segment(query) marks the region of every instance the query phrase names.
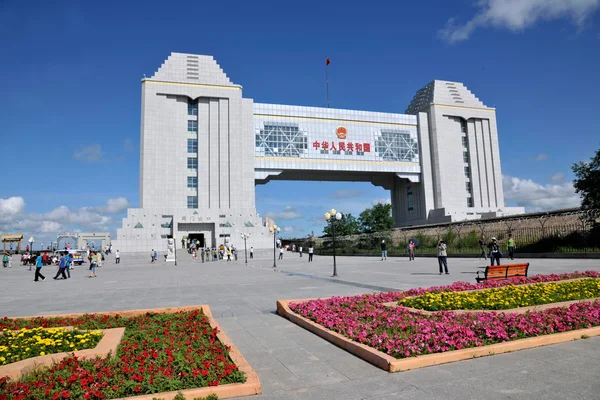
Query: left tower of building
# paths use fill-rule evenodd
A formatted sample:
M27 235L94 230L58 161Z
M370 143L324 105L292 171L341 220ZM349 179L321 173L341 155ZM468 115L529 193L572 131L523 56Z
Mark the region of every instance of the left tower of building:
M204 246L214 246L225 242L240 246L240 233L251 233L254 247L265 247L268 242L268 233L256 213L255 202L254 173L253 100L242 98L242 87L232 83L212 56L172 53L153 76L142 80L142 98L140 156L140 208L129 210L112 246L124 252L145 252L154 249L161 251L166 250L168 236L174 235L179 248L186 239L196 239Z

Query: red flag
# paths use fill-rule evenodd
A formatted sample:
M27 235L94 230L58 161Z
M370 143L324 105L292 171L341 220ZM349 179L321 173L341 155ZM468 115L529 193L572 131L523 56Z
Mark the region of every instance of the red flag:
M327 67L330 63L330 58L327 58L326 61L326 65Z

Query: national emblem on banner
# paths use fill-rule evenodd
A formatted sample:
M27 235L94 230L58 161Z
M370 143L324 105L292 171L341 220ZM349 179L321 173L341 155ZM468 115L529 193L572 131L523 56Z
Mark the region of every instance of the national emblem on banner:
M346 127L340 126L336 128L336 134L339 139L346 139L347 133Z

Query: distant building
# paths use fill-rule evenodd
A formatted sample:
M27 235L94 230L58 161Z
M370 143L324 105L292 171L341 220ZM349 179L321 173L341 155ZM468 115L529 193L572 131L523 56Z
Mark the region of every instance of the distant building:
M140 208L130 209L112 245L122 251L166 250L166 237L195 239L207 247L228 242L236 245L242 232L251 233L250 243L255 249L273 246L273 240L255 207L255 185L277 180L362 181L390 189L395 225L401 226L522 213L524 208L504 206L495 109L487 107L459 82L433 81L418 92L404 114L256 103L242 96L242 87L231 82L212 56L172 53L153 76L142 80L141 160L140 173Z

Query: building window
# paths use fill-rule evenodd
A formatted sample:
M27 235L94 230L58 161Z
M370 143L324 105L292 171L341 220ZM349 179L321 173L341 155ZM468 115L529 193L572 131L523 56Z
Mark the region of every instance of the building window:
M198 165L198 159L196 158L188 158L187 161L187 165L188 169L197 169Z
M188 139L187 150L188 153L194 153L194 154L198 152L198 140L196 139Z
M190 209L194 209L198 208L198 201L197 196L188 196L187 199L187 208Z
M467 207L473 207L473 201L472 197L468 197L467 200Z
M188 103L188 115L193 116L199 115L198 114L198 104L196 103Z
M462 136L462 143L463 147L468 148L468 141L466 136Z
M408 198L412 198L413 193L412 188L410 185L408 188L407 186L407 196Z
M465 165L464 170L465 177L470 178L470 167Z
M382 159L388 161L399 161L418 162L418 143L416 138L412 137L409 131L388 129L382 129L380 136L377 136L374 144L375 150Z
M471 182L465 182L466 191L470 194L472 193L472 191Z
M469 163L469 153L465 151L464 153L463 151L463 159L464 163Z
M188 120L188 132L193 133L197 133L198 131L198 121L196 120Z
M414 211L413 203L414 202L410 201L408 203L408 212L410 213Z
M198 178L196 177L187 177L187 187L191 189L197 189L198 187Z
M466 120L462 119L460 119L461 127L461 132L463 133L467 133L467 124Z
M300 130L298 124L293 124L274 122L264 122L263 127L256 129L255 136L255 146L260 155L267 157L289 157L298 158L305 154L308 150L308 132Z

